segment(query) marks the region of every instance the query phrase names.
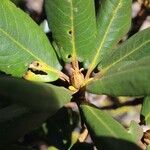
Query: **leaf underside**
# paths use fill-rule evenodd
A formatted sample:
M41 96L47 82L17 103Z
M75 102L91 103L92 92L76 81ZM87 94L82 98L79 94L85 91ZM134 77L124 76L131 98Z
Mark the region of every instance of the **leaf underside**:
M69 102L71 98L71 94L70 91L62 87L57 87L53 85L42 83L33 82L20 79L8 78L0 78L0 94L1 100L0 107L2 107L0 110L0 142L0 148L8 144L17 140L21 137L40 126L47 118L53 115L57 111L64 105ZM14 87L15 84L15 89Z
M0 95L9 99L13 103L17 103L22 104L28 108L31 108L31 110L38 111L46 111L50 112L56 109L59 107L64 105L64 103L68 103L70 101L71 97L71 92L63 87L60 87L49 84L44 83L40 83L28 81L21 79L9 78L1 77L0 80ZM15 84L15 89L14 87Z

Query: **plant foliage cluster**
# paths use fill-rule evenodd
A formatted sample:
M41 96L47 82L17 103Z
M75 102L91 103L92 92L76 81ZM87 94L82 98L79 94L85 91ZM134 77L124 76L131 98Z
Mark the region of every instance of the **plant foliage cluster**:
M143 135L140 125L133 121L129 129L125 129L122 125L110 116L107 112L103 111L89 103L85 96L85 91L99 95L122 96L144 97L141 113L144 125L150 123L150 57L150 28L144 30L136 34L121 44L120 41L127 33L131 26L131 10L132 0L101 0L96 14L94 0L45 0L45 10L49 26L52 33L52 40L50 41L42 30L28 15L15 5L19 1L0 0L0 71L4 73L0 77L0 148L7 148L8 144L13 144L8 149L29 149L14 143L23 136L40 126L44 121L48 119L47 125L52 129L46 132L46 134L53 135L52 142L58 149L74 149L78 145L81 150L79 142L75 144L67 141L66 148L58 147L55 144L63 145L64 141L59 138L59 142L54 139L62 136L66 141L71 135L71 131L75 128L73 124L70 124L70 113L72 116L71 120L75 114L69 109L65 108L61 109L60 108L71 101L77 103L82 121L82 125L86 127L97 149L104 150L114 149L115 150L138 150L140 141ZM65 113L68 119L64 120L61 116L61 113ZM65 70L65 64L70 64L70 70ZM61 125L61 132L57 131ZM75 119L73 122L79 120Z

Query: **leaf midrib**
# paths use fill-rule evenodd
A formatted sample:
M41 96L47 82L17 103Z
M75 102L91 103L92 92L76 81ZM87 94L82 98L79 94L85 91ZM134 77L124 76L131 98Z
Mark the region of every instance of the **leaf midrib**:
M135 71L143 69L141 70L144 70L148 68L149 70L149 66L138 66L138 67L126 69L127 70L122 70L116 73L109 74L107 75L102 78L101 79L101 80L105 79L106 80L108 78L119 75L130 72L133 72L135 75Z
M114 11L115 12L111 14L113 14L108 26L102 40L97 50L95 51L97 51L95 56L93 60L91 65L90 65L87 75L88 77L94 68L97 60L99 56L99 54L101 50L101 48L102 48L104 44L108 34L111 26L114 20L119 9L122 5L122 0L120 0L118 4L118 5Z
M104 121L99 118L99 116L97 116L97 114L91 109L87 106L87 108L95 117L96 118L97 118L100 123L104 125L107 130L115 137L118 138L117 134L115 134L115 133L112 129L111 131L111 127L110 129L108 125L107 127L107 125Z
M72 44L72 54L73 60L76 59L77 55L76 57L76 48L75 39L75 35L74 31L75 33L74 26L74 14L73 10L74 12L73 7L73 0L70 1L71 8L70 6L71 10L71 15L70 20L71 18L71 23L72 37L72 42L71 40Z
M49 71L56 72L57 72L59 71L55 69L48 65L42 60L32 53L31 53L30 49L29 49L25 47L14 38L3 29L0 27L0 31L13 42L19 47L23 50L30 54L32 56L36 59L44 64L45 64L49 67Z
M149 40L147 41L146 41L143 43L138 47L134 49L119 59L115 62L108 66L109 67L104 68L102 72L104 73L114 66L115 65L120 62L127 57L138 50L144 46L148 43L150 42L150 40Z

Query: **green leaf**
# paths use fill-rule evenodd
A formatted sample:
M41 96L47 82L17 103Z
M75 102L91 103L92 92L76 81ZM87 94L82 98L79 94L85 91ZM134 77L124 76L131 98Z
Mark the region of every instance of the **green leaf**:
M132 137L125 129L122 125L115 120L108 114L92 106L91 106L83 104L81 106L81 111L84 119L88 128L93 141L97 148L97 149L106 150L112 149L117 150L121 149L124 150L130 149L131 150L135 150L139 149L134 143Z
M57 87L49 84L32 82L20 79L6 78L0 78L0 98L4 100L7 105L4 107L0 109L0 141L0 148L8 144L17 140L24 135L40 126L47 118L53 115L59 109L65 104L69 102L71 98L71 96L70 92L66 89L62 87Z
M47 150L59 150L59 149L53 146L51 146L47 148L49 149Z
M92 0L78 0L80 1L72 0L46 0L45 4L48 22L54 38L56 41L59 47L62 56L65 61L70 61L70 58L73 62L75 58L87 64L91 55L95 50L94 49L96 34L96 21L94 5L94 1Z
M1 0L0 7L0 70L8 74L10 74L16 77L20 77L24 76L27 79L32 80L47 81L45 82L57 80L59 78L60 74L58 70L62 69L61 68L59 64L55 53L46 36L34 21L26 14L18 8L11 2L8 0ZM35 74L36 71L41 72L43 72L43 75L39 73ZM28 68L31 70L27 72Z
M4 108L0 109L0 123L3 122L11 120L25 114L25 113L29 112L29 109L26 107L20 105L14 104L12 104Z
M54 113L57 110L65 104L69 102L71 98L71 92L68 90L62 87L58 87L50 84L40 83L28 81L20 79L8 78L0 78L0 95L9 99L11 103L15 104L21 104L26 107L33 111L46 111Z
M132 120L130 124L129 131L127 132L131 134L133 138L136 143L139 143L143 136L143 130L141 126L136 122Z
M99 94L106 94L116 96L137 96L150 95L150 84L149 80L150 68L149 63L150 65L150 56L149 56L127 65L120 65L117 70L109 72L103 76L102 77L98 76L88 85L87 86L87 90L92 93Z
M40 112L34 113L30 112L16 118L5 122L1 122L0 125L0 143L0 149L7 145L8 144L15 142L20 138L24 136L26 134L39 127L46 119L52 115L51 113L47 112Z
M89 74L103 58L105 55L106 57L108 52L109 54L112 50L126 33L127 33L130 27L131 23L131 8L132 0L102 0L100 5L101 5L98 13L97 20L98 33L97 37L96 48L95 52L93 53L93 57L91 57L91 60L92 62L89 69ZM94 56L94 60L93 58Z
M146 150L150 150L150 145L148 146L147 146Z
M105 71L109 70L115 66L121 63L123 64L131 62L136 61L148 55L150 55L149 46L150 48L150 28L148 28L144 30L139 32L132 37L121 45L120 47L114 50L105 57L101 63L101 68Z
M146 97L144 100L141 111L141 115L142 123L144 120L145 124L150 124L150 97Z

